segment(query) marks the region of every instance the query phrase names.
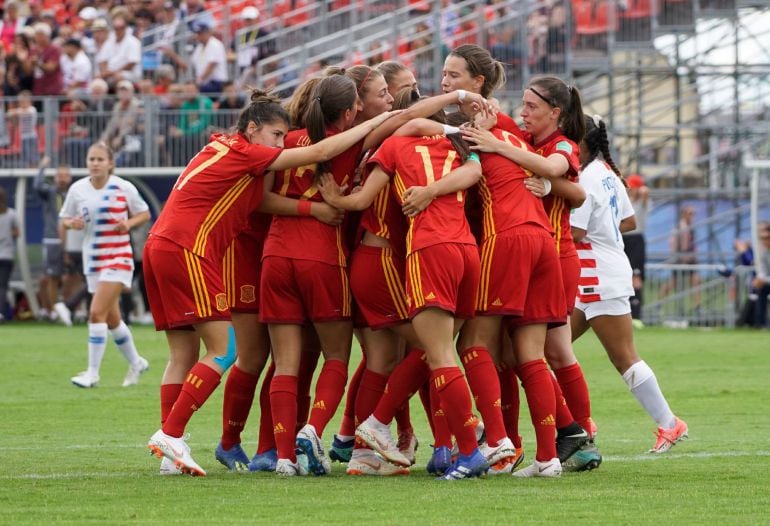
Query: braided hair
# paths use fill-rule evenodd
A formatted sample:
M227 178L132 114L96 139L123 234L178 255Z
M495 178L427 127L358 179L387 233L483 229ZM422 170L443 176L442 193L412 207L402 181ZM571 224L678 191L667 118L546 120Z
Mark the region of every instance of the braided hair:
M580 168L583 169L601 154L603 160L609 165L612 170L621 180L625 186L628 186L620 171L611 156L607 131L604 121L597 115L592 117L584 115L585 128L586 132L583 141L584 146L587 150L588 156Z

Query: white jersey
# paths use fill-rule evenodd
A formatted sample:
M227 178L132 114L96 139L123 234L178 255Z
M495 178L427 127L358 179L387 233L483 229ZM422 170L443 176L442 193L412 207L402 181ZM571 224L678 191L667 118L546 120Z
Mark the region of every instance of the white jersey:
M624 244L619 228L621 221L634 215L633 208L621 181L604 161L594 160L580 174L579 182L587 194L584 204L573 211L570 220L571 226L585 230L587 234L580 243L575 243L581 263L581 272L578 290L578 300L584 303L632 296L634 292L632 284L632 270L624 249Z
M137 214L148 210L148 205L142 198L133 184L112 174L102 189L95 189L88 177L73 183L69 190L59 215L60 218L71 218L81 216L85 221L83 244L83 274L96 274L105 269L133 271L134 263L129 233L118 233L114 229L119 222Z

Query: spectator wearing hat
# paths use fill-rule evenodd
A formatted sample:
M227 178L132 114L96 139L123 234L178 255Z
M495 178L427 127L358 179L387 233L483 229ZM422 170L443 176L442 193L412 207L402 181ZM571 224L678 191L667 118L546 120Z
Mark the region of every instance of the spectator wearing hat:
M641 322L641 311L643 299L643 287L645 275L646 249L645 233L648 214L650 207L649 189L645 184L641 175L634 174L627 177L626 181L628 185L628 194L633 207L636 220L636 228L623 234L624 249L632 268L633 274L633 287L636 294L630 298L632 318L638 326Z
M240 20L236 26L236 36L233 40L232 56L236 62L238 74L242 73L245 69L253 65L258 61L276 53L276 47L274 39L268 38L269 32L263 27L256 25L260 15L258 8L251 6L247 6L240 12Z
M228 77L227 68L227 54L224 44L219 39L212 35L211 28L207 23L200 21L192 28L196 36L197 44L191 56L193 70L198 87L201 93L208 94L220 94L223 86Z
M63 45L63 52L60 61L63 76L64 90L68 91L75 88L86 88L92 80L93 72L91 62L83 50L79 39L73 38L69 38Z
M63 91L63 76L60 64L61 49L51 42L51 27L42 21L33 26L34 34L34 42L25 68L33 73L33 81L32 92L33 96L61 95Z
M137 166L142 148L143 116L143 109L140 102L135 96L134 86L130 81L123 79L118 81L116 85L117 101L113 108L111 117L100 139L110 146L115 153L115 160L116 166Z
M110 86L116 86L120 80L129 80L132 84L138 82L142 77L141 61L142 55L141 42L128 31L129 17L127 11L119 11L113 14L112 23L113 31L106 45L106 56L100 55L99 69L102 77L107 81Z
M108 43L110 35L110 30L109 25L106 20L102 18L95 19L90 27L92 39L92 46L86 50L92 61L94 75L101 78L102 72L101 67L102 63L106 66L111 47Z

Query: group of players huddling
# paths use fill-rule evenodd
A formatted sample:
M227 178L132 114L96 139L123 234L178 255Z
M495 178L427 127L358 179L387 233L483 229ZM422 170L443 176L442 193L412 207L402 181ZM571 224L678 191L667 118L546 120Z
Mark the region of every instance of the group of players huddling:
M185 427L230 369L224 390L223 433L214 456L231 470L272 471L284 476L331 473L330 459L346 462L348 475L404 475L414 463L417 440L412 430L409 399L419 392L431 427L433 451L426 471L448 481L506 472L518 477L559 477L563 470L590 470L600 465L587 385L570 344L593 327L614 366L657 426L657 440L650 452L663 453L687 435L687 425L672 413L649 366L635 352L630 314L631 268L623 252L621 233L634 228L634 217L620 173L611 158L606 127L601 118L584 116L579 91L555 77L536 77L524 91L521 114L523 129L500 110L492 93L505 83L504 67L479 46L464 45L449 53L442 72L442 96L420 97L412 72L396 61L373 67L332 68L300 85L286 108L265 92L254 91L232 134L215 135L182 172L149 236L144 253L144 270L155 327L166 332L170 355L161 386L161 426L147 445L161 460L161 474L205 475L184 439ZM532 464L518 469L524 456L519 428L519 382L525 392L537 443ZM260 397L259 445L252 459L243 450L240 437L269 357ZM327 457L322 438L348 387L345 414ZM353 335L360 343L364 358L348 383L348 368ZM311 404L311 383L320 355L324 358ZM397 420L398 440L391 438L390 421Z

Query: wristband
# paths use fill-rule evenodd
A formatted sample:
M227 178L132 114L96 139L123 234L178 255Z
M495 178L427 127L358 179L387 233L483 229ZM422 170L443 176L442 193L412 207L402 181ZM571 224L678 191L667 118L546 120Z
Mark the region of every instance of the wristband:
M541 179L543 183L545 188L543 196L544 197L550 194L552 188L552 184L550 180L544 177Z
M311 209L312 205L311 201L305 200L299 200L297 206L297 212L299 216L311 216Z
M467 93L465 90L461 89L457 90L456 89L458 96L458 102L461 103L463 102L466 97Z
M445 135L454 134L456 134L460 132L460 128L453 126L444 124L443 127L443 131Z

